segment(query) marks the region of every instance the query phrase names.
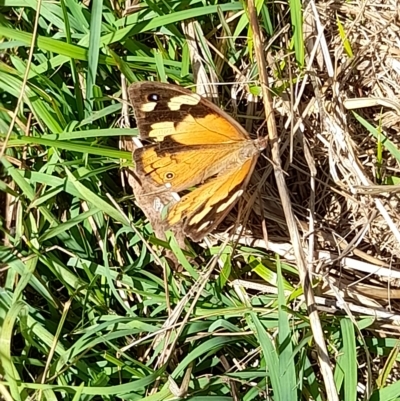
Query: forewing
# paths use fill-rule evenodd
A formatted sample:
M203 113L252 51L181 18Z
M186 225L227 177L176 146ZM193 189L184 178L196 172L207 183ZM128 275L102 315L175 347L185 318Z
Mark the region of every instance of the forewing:
M162 146L170 146L171 142L189 146L194 145L207 144L230 143L249 139L247 132L232 118L208 100L195 93L175 85L152 82L140 82L132 84L129 88L129 96L135 111L135 115L141 139L149 139L159 142L164 142Z

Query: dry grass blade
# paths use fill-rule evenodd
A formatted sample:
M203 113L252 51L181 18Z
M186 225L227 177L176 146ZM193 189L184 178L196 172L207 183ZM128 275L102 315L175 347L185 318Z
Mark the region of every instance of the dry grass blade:
M260 77L261 86L264 99L264 105L271 148L275 176L287 223L299 272L303 287L310 318L310 322L314 337L321 369L325 384L327 393L327 399L330 401L337 401L338 397L331 368L327 349L325 343L321 323L315 305L315 301L306 260L301 243L302 243L294 216L289 195L281 165L280 152L278 142L278 137L275 123L271 96L269 90L265 58L255 5L253 0L248 0L248 6L251 26L253 31L255 51Z
M194 80L196 84L196 92L201 95L205 96L211 100L215 100L218 96L215 85L211 85L210 79L207 74L207 71L204 64L204 58L201 56L199 47L198 42L196 39L196 21L192 21L186 22L186 21L182 23L182 28L185 34L189 52L190 59L193 70Z
M12 115L12 120L10 125L5 139L3 143L0 148L0 159L2 158L5 152L7 147L7 143L13 131L15 123L17 122L18 111L20 107L23 103L23 99L25 94L25 87L28 81L29 74L34 52L35 43L39 24L40 11L42 2L39 0L37 3L37 7L36 11L35 20L33 27L34 27L27 65L23 79L19 96L15 107L15 111Z

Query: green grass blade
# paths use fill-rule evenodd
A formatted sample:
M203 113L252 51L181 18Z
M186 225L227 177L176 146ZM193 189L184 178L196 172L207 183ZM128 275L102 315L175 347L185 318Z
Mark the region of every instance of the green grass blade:
M277 264L278 288L279 315L278 324L279 360L279 374L281 383L285 383L285 385L281 386L281 392L282 400L293 400L297 399L297 377L294 362L294 355L292 341L292 331L289 323L290 321L290 316L287 311L286 308L285 292L280 261L278 257Z
M356 343L356 337L353 323L349 319L341 319L341 328L343 336L343 350L342 348L343 356L341 359L341 367L343 372L344 378L344 392L346 401L357 401L357 366Z
M3 370L4 370L5 378L10 389L13 400L18 401L22 400L18 384L20 381L20 377L17 370L14 365L11 355L11 340L13 336L15 323L18 317L25 307L25 303L21 301L14 302L8 311L2 324L2 329L0 333L0 359Z
M100 42L102 23L102 12L103 0L92 0L92 9L90 25L89 38L88 63L88 69L86 79L86 99L87 109L86 107L87 117L93 109L93 91L96 80L99 57Z
M117 159L121 159L132 160L132 156L131 152L122 151L112 148L94 147L86 145L80 143L76 143L65 141L51 140L35 137L21 136L20 139L13 139L8 142L8 147L24 146L28 144L36 144L66 150L83 153L92 154L99 156L103 156Z
M274 398L278 400L282 400L283 391L284 390L280 387L286 385L280 381L280 375L279 356L274 344L270 337L266 333L265 329L259 320L257 315L254 313L249 313L247 319L250 327L253 328L254 333L260 345L262 350L263 358L265 361L265 365L270 378L271 384L273 390Z
M393 157L395 157L398 162L400 162L400 151L396 145L385 136L385 135L372 125L366 120L356 113L353 112L353 114L358 121L372 134L377 141L379 140L384 147L390 152Z
M343 25L340 20L338 16L337 19L336 19L338 27L339 35L342 41L345 52L349 58L353 58L354 56L354 54L350 43L344 29Z
M304 61L305 53L303 39L303 19L302 4L300 0L289 0L289 4L291 20L292 27L293 33L293 40L295 53L297 62L300 66L304 66Z

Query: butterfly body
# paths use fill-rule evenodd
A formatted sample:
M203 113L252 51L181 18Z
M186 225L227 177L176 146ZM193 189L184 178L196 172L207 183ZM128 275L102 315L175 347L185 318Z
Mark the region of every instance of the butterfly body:
M164 222L165 228L178 226L194 240L199 240L223 219L241 195L249 180L260 152L265 146L265 139L252 140L244 129L234 120L212 103L196 94L174 85L151 82L133 83L129 89L129 96L134 107L141 140L149 143L134 150L135 173L139 182L141 203L152 202L158 209L168 208ZM153 225L158 223L151 220Z

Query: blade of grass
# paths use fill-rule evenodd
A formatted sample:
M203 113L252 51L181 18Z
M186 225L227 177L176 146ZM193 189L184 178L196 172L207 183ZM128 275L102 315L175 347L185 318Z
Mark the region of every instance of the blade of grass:
M342 362L341 367L343 371L344 379L344 392L346 401L357 401L357 364L356 345L355 341L356 337L353 323L349 319L343 318L340 322L343 338L343 356L341 359Z
M254 333L257 338L258 342L261 346L263 358L265 362L265 366L270 379L273 391L274 397L278 400L282 400L283 390L280 386L286 386L286 384L280 381L280 370L278 353L273 342L269 336L266 332L258 317L255 313L252 312L247 315L247 320Z
M16 401L20 401L22 400L18 384L21 379L18 372L13 363L11 355L11 339L13 336L15 323L18 317L26 306L23 301L17 301L12 304L5 317L0 334L0 359L2 367L4 371L5 378L10 389L12 397Z
M286 384L281 387L281 395L283 400L293 400L297 399L297 385L296 372L294 364L294 360L291 328L289 324L290 318L286 309L284 282L282 274L281 266L279 257L277 257L276 265L277 267L278 289L278 298L279 304L278 309L279 313L278 324L279 359L279 373L281 382Z
M305 48L303 40L303 21L302 4L300 0L289 0L289 5L291 20L294 47L296 58L296 60L301 67L304 66L304 59L305 55L304 48Z
M74 91L79 120L82 120L84 115L84 108L82 90L81 92L78 72L76 66L76 62L74 59L70 59L70 63L72 76L74 84ZM66 39L68 44L72 44L71 31L69 21L69 17L66 6L64 0L61 0L61 6L63 14L65 25L65 29ZM79 7L75 7L73 2L68 2L76 9ZM78 17L82 13L77 12ZM82 18L80 20L82 23Z
M179 22L188 19L194 19L206 15L218 13L218 6L223 12L241 10L243 6L238 2L235 3L221 4L217 6L194 7L188 10L178 11L174 13L157 17L142 21L133 25L128 26L110 34L104 35L101 39L101 45L110 45L110 44L123 41L126 37L138 34L142 32L150 31L154 29ZM125 19L120 21L122 25L125 25L127 21L129 23L130 18Z
M354 117L373 135L375 139L379 140L381 144L382 145L390 152L393 157L395 157L398 162L400 162L400 151L396 145L381 132L366 120L359 115L357 113L353 112Z
M100 41L102 25L102 16L103 0L93 0L91 6L91 16L89 36L88 63L88 67L86 79L86 108L85 106L86 117L90 116L93 109L93 90L96 80L99 57Z
M118 159L132 160L132 156L131 152L122 151L112 148L98 147L94 147L78 143L69 142L65 141L49 140L41 138L35 137L21 136L20 139L14 139L9 141L8 146L11 147L24 146L28 144L34 144L57 148L59 149L102 156Z
M349 58L353 58L354 56L350 42L345 32L343 25L340 20L339 17L338 15L336 19L339 33L340 39L341 37L342 42L345 52Z

